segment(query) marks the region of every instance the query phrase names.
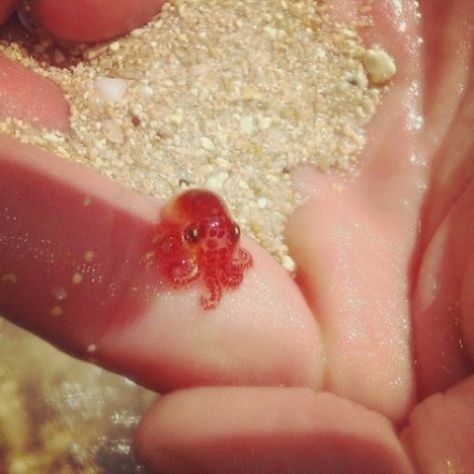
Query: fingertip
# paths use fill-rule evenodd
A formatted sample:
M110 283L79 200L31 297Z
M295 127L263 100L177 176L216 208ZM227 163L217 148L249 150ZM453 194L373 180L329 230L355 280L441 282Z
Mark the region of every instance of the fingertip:
M401 434L401 440L416 467L418 472L434 472L443 464L449 472L473 472L474 466L474 458L472 454L472 442L474 435L473 412L474 406L474 376L470 376L444 393L437 393L427 398L417 405L410 415L409 423Z
M11 117L29 122L36 126L65 132L69 130L69 106L60 87L49 79L39 76L27 68L11 60L4 56L0 55L0 119Z
M0 136L0 174L8 178L0 188L0 201L8 212L0 215L3 240L0 240L1 271L7 275L0 285L0 312L16 323L32 331L71 353L86 358L92 357L98 363L153 388L168 389L205 384L299 385L320 386L324 367L321 338L312 316L288 274L255 243L245 240L242 244L254 255L255 263L238 288L229 289L215 310L207 311L199 306L199 297L205 289L199 284L180 289L162 288L153 265L147 266L143 258L151 251L160 203L121 187L86 168L34 148Z
M147 466L151 466L159 464L161 466L166 465L169 469L169 463L174 460L167 461L164 449L160 449L162 442L160 438L160 430L161 422L159 417L162 412L162 408L164 397L159 397L143 417L135 430L132 442L134 455L143 464ZM166 472L178 472L174 470L169 470ZM152 423L148 422L153 419Z
M22 0L19 5L19 14L22 21L28 29L38 32L45 32L59 39L72 42L80 42L91 43L109 40L127 33L135 28L143 25L159 12L165 0Z
M102 356L108 360L113 360L115 354L120 353L120 359L115 358L120 365L110 365L112 369L117 371L124 367L140 383L162 392L190 386L223 384L252 385L282 385L321 387L324 369L321 336L312 316L292 281L282 268L254 242L246 239L242 243L254 256L254 266L247 272L241 285L224 293L223 298L214 310L206 310L200 306L199 299L204 289L200 281L186 288L174 289L163 288L139 319L128 325L103 335L101 340Z
M305 388L243 388L227 387L213 388L205 387L180 391L162 397L141 422L135 438L136 456L153 472L192 473L196 472L236 474L306 472L338 473L342 472L361 473L371 472L412 473L412 468L390 423L383 417L362 407L327 393L315 393Z
M201 474L208 471L203 469L200 464L194 456L184 452L175 446L174 434L172 426L181 411L186 412L188 390L180 390L169 396L160 396L141 420L135 431L133 439L133 452L138 460L154 472L163 472L177 474ZM194 390L199 394L201 392L206 393L206 388ZM191 429L188 433L192 438L196 433Z

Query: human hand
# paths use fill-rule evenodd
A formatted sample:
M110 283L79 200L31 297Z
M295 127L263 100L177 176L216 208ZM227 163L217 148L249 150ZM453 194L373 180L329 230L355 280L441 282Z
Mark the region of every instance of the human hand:
M133 29L144 24L154 15L159 12L165 0L141 0L133 2L129 0L27 0L1 0L0 5L0 24L4 23L15 10L25 26L39 34L51 35L60 40L74 42L91 43L109 40L127 33Z
M409 6L402 12L411 32L401 35L392 19L376 14L384 46L398 57L399 75L370 131L372 139L365 151L362 175L350 184L306 169L295 175L295 182L310 199L292 218L287 229L290 246L299 266L299 287L262 251L247 241L256 263L238 291L226 295L212 317L198 313L196 290L165 293L144 308L126 286L133 279L141 289L148 283L137 266L122 264L143 252L155 221L159 205L46 154L5 141L1 165L3 175L12 179L0 191L7 210L2 225L9 244L0 246L0 262L13 269L18 282L6 281L0 288L0 306L12 319L77 354L87 357L87 348L95 345L95 360L152 387L169 389L206 384L286 385L311 388L204 388L181 391L164 396L145 419L138 437L137 450L150 465L168 472L192 472L198 468L212 472L265 472L310 471L339 472L408 472L406 456L387 418L401 423L416 400L413 392L417 381L421 398L460 382L470 371L456 345L443 303L453 305L447 297L462 304L463 341L473 355L469 323L472 277L465 251L457 258L456 236L463 235L466 249L472 248L465 233L470 216L468 179L472 144L463 145L457 136L468 135L465 111L469 101L469 45L465 20L471 12L469 4L460 2L441 16L423 4L425 27L420 33L432 49L426 59L413 44L417 32ZM457 467L471 461L462 450L472 418L472 383L468 380L446 397L424 401L413 415L412 426L403 437L420 470L427 470L446 458ZM63 318L51 318L51 287L73 275L73 264L60 258L64 248L79 256L94 248L96 268L106 283L100 288L90 282L69 292ZM105 287L112 282L122 288L119 312L113 305L101 307ZM430 27L444 18L457 26L435 31L457 31L459 39L447 34L435 45ZM429 82L423 80L425 98L413 96L412 84L420 79L419 64L427 64ZM432 274L441 287L435 304L426 311L427 286L433 288ZM424 206L421 237L416 235L424 186L429 185L431 193ZM457 56L441 58L439 47L450 49L451 42L460 43ZM415 375L409 330L411 322L418 365ZM422 111L426 125L419 130L412 123ZM444 427L429 438L426 430L439 423ZM83 210L84 196L92 196L92 209ZM434 162L433 178L429 177L430 166L420 166L421 161ZM23 245L14 237L28 235L31 240ZM456 94L461 83L468 92L462 97ZM454 449L461 453L455 458L445 455ZM461 441L451 434L466 431ZM46 267L45 254L54 256ZM38 195L49 206L38 205ZM117 194L126 205L117 205Z
M137 450L150 465L165 472L411 472L467 472L473 469L472 445L474 412L473 347L473 268L474 230L472 223L474 206L472 118L470 112L474 98L472 75L472 29L473 7L465 3L421 2L422 24L416 25L411 2L404 2L398 17L386 2L377 6L375 20L383 37L376 38L397 57L399 74L369 130L370 141L365 150L362 175L349 184L307 168L296 173L293 179L309 200L290 218L287 241L299 267L298 282L321 330L326 365L322 384L314 392L295 388L204 388L175 392L161 398L145 418L138 434ZM386 418L396 421L397 431L393 432ZM405 464L407 452L411 465ZM333 394L317 392L320 388Z

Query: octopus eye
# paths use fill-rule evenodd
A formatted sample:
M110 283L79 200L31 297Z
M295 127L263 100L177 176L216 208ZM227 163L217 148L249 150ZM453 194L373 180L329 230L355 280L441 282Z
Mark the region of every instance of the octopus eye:
M231 233L231 238L233 241L237 241L239 239L240 235L240 227L237 225L239 224L234 223L233 226Z
M198 226L194 224L186 228L184 232L184 237L187 242L192 243L196 243L200 240L201 234Z

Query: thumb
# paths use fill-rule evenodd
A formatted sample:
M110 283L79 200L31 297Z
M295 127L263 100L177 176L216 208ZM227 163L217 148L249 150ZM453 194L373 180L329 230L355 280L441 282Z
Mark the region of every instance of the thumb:
M25 67L5 57L0 54L0 119L10 117L30 122L34 125L51 129L56 129L63 132L69 130L69 106L59 86L50 80L35 74Z

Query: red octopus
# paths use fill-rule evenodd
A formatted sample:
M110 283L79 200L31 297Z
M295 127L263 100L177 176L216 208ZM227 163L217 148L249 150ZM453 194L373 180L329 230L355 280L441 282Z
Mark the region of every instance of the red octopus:
M184 192L168 202L162 210L161 221L157 227L154 242L154 251L159 271L164 281L176 289L185 286L201 278L207 291L200 299L202 307L207 310L215 308L220 300L224 289L237 287L242 282L244 271L254 263L251 254L239 246L240 234L239 226L233 221L225 204L216 194L206 190L195 189Z

